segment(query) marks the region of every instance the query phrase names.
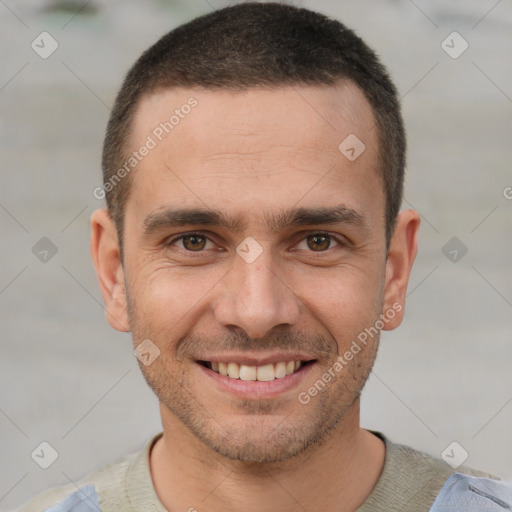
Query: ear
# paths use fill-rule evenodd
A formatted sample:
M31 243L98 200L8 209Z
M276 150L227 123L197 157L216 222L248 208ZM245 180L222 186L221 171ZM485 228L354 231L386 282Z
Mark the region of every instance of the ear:
M91 236L90 243L91 255L98 278L101 291L105 303L107 320L114 329L123 332L129 332L130 328L123 267L121 261L117 233L114 223L106 209L98 209L91 215Z
M392 330L400 325L404 317L406 293L410 274L417 252L417 242L421 218L417 212L409 209L399 213L394 233L391 240L386 265L386 274L384 290L383 313L388 320L382 330ZM390 311L394 311L395 315L391 318Z

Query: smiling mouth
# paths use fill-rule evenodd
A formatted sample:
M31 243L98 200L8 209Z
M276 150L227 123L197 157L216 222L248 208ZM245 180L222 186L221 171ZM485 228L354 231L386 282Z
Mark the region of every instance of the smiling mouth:
M279 362L257 366L243 365L232 362L226 362L204 361L199 360L198 363L212 371L234 380L253 381L271 381L275 379L280 379L297 372L305 366L315 363L316 360L303 361L297 360Z

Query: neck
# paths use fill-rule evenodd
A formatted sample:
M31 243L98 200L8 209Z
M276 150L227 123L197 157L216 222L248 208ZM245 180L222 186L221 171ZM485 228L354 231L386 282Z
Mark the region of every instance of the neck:
M328 437L315 446L283 463L271 464L245 463L225 458L212 450L197 439L166 409L162 408L163 435L155 444L150 455L150 466L154 487L161 502L169 510L203 510L228 512L238 510L250 512L275 511L291 512L299 509L344 512L354 511L363 504L378 480L384 464L385 446L381 440L359 426L359 398L354 403Z

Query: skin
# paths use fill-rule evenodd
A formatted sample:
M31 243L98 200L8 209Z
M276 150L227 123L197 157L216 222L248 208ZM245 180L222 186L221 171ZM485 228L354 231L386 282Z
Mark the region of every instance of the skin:
M117 330L132 333L135 345L149 338L161 353L149 366L139 363L145 377L159 399L164 434L151 451L150 466L155 491L167 510L252 511L299 510L354 511L363 503L379 479L384 463L385 447L382 441L359 425L360 394L375 360L380 336L374 336L332 381L306 405L297 400L298 393L309 389L348 350L352 341L398 303L402 308L383 328L390 331L402 323L408 279L416 253L420 217L414 210L402 210L386 256L384 187L377 170L379 159L374 117L369 104L356 86L347 82L332 86L308 86L250 90L243 92L172 89L142 99L134 120L131 142L134 149L140 147L155 128L193 95L199 103L134 169L124 228L125 259L121 264L115 227L106 210L95 210L91 220L91 251L106 306L108 322ZM213 385L195 360L229 352L259 357L270 353L300 351L316 361L297 386L274 397L244 400ZM239 214L246 225L240 232L217 226L188 225L176 227L166 226L144 235L144 219L158 211L175 207L215 208L227 214ZM265 221L268 215L292 208L334 207L340 204L359 213L362 221L289 227L274 232ZM349 161L337 147L350 134L356 134L367 148L355 161ZM261 246L263 252L250 264L235 249L249 236ZM182 233L195 233L200 238L175 240ZM329 233L335 238L314 238L317 233Z

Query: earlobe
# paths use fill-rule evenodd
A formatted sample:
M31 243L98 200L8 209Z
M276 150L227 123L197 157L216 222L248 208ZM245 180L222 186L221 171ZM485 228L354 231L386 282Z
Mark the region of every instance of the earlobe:
M394 311L393 316L384 326L384 330L393 330L401 324L404 316L407 287L411 271L417 252L417 248L420 220L421 220L419 215L416 211L408 209L399 213L394 234L391 241L386 266L386 274L384 292L383 309L382 314L386 315L386 312Z
M117 234L114 223L106 209L98 209L91 215L91 235L90 244L91 254L98 279L100 288L105 304L107 322L115 329L122 332L129 332L130 330L123 268L120 256Z

